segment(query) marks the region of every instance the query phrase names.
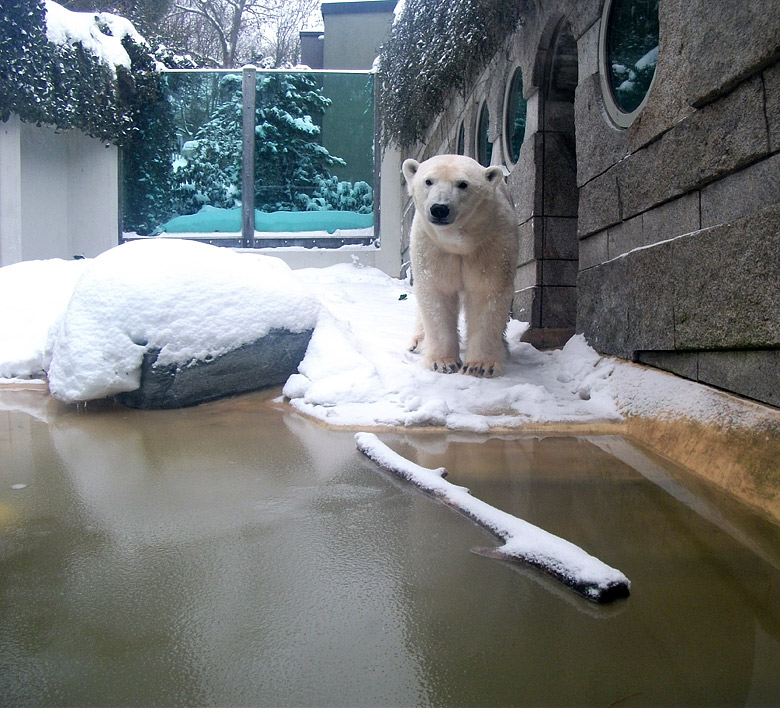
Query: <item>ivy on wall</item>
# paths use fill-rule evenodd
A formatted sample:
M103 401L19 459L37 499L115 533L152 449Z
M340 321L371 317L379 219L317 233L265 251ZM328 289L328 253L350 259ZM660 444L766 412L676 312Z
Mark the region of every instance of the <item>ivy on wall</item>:
M119 145L126 144L137 130L138 116L160 98L161 80L153 55L148 47L139 45L127 36L121 41L132 62L130 70L120 65L113 69L84 48L80 43L59 45L48 42L46 35L45 9L43 0L4 0L4 8L0 16L0 120L7 121L11 113L16 113L25 122L37 125L48 125L64 130L76 128L90 136Z
M403 11L394 24L390 36L380 51L378 100L385 144L392 143L406 149L423 138L427 129L455 92L464 90L483 68L528 12L530 0L406 0Z

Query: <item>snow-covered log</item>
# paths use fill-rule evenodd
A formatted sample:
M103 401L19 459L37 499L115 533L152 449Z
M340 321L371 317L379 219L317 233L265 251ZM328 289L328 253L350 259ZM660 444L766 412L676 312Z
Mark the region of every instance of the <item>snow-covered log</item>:
M521 562L535 567L556 578L587 599L599 603L605 603L629 596L630 582L623 573L607 565L575 545L525 521L497 509L471 495L468 489L451 484L442 478L448 473L444 467L433 470L422 467L397 454L378 439L376 435L368 433L357 433L355 438L358 449L380 467L412 483L422 490L465 515L504 541L504 545L482 554L501 559Z

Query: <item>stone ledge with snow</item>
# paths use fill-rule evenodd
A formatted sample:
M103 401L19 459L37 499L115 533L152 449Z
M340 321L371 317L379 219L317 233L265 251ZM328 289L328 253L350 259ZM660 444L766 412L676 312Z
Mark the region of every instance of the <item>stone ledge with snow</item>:
M129 405L147 408L178 407L279 384L295 371L304 354L318 317L319 302L281 260L265 256L242 254L195 242L147 240L125 244L102 254L91 262L77 282L65 312L49 333L50 360L44 363L52 395L68 404L113 396Z

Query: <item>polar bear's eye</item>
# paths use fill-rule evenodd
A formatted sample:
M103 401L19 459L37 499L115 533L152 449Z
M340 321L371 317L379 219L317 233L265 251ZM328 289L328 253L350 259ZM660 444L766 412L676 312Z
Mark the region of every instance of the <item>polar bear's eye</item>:
M431 179L427 179L426 178L425 183L427 186L432 186L433 182Z
M464 190L467 189L468 185L468 183L464 181L462 181L457 184L458 189Z

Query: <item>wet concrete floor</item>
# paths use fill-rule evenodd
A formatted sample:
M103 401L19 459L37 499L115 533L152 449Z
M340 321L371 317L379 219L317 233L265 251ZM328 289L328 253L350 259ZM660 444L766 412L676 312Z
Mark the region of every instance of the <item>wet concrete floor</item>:
M102 403L78 409L60 406L38 391L0 393L0 500L0 704L18 706L218 705L267 706L678 705L780 705L780 528L695 478L617 436L475 436L438 433L379 434L391 447L426 467L447 466L452 482L470 487L474 495L576 543L625 573L632 581L632 597L609 606L595 606L539 573L469 553L471 547L492 545L491 537L460 515L382 472L356 451L352 432L327 430L273 401L278 390L178 411L142 412Z

